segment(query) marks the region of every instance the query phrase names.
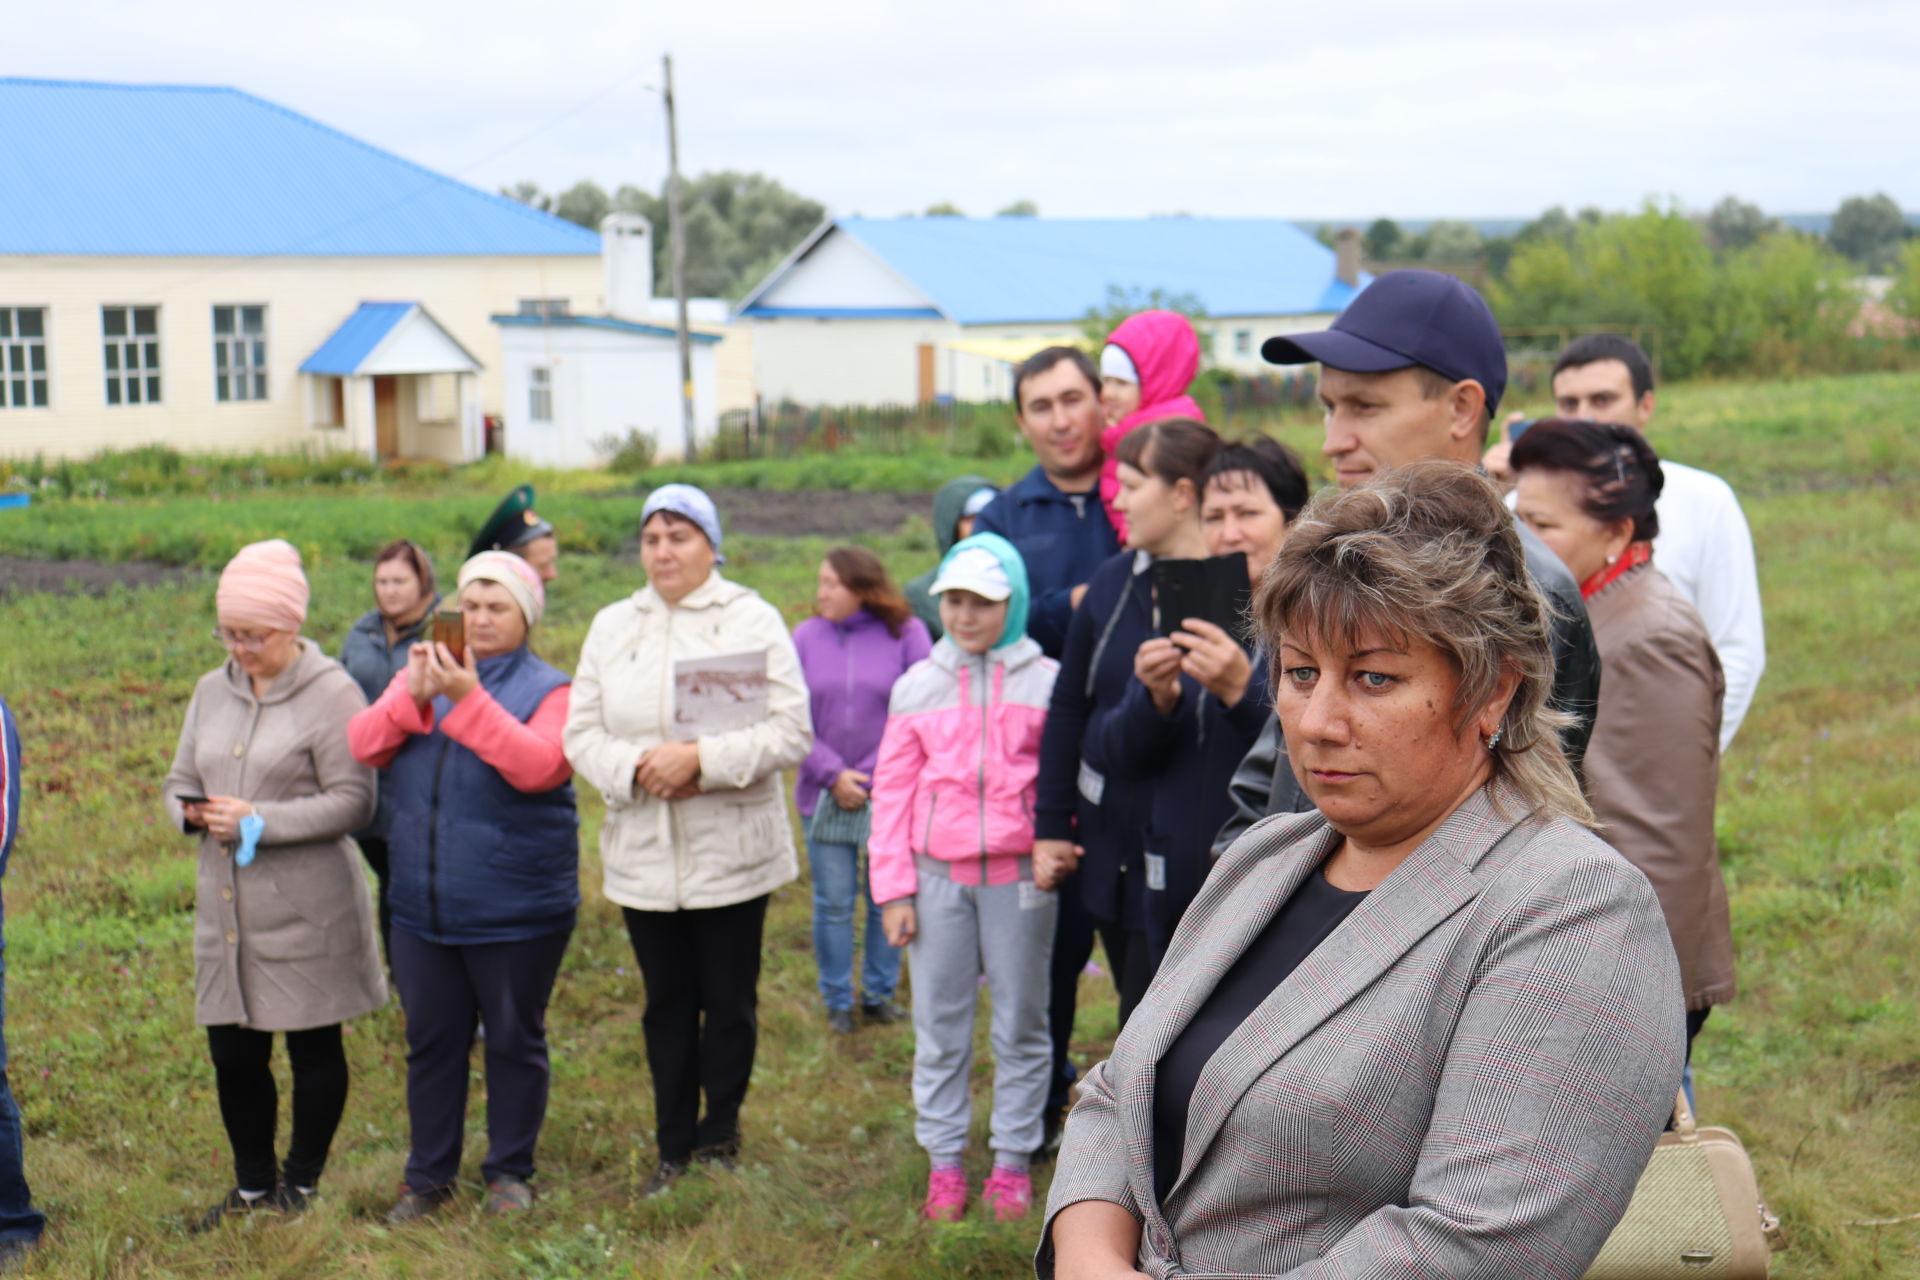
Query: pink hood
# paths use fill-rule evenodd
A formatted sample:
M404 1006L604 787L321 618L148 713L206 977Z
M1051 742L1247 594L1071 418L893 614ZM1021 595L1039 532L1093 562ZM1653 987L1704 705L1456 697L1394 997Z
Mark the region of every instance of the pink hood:
M1118 423L1105 428L1100 439L1105 455L1100 482L1100 494L1110 519L1124 545L1127 532L1124 518L1112 506L1118 490L1116 449L1121 438L1134 428L1166 418L1183 417L1205 422L1204 414L1187 392L1199 370L1200 344L1187 317L1172 311L1152 310L1133 315L1118 325L1106 341L1126 351L1140 377L1140 407Z

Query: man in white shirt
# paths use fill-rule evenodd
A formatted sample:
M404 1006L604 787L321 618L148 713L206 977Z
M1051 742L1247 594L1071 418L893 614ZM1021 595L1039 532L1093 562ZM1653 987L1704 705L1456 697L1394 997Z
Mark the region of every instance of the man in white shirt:
M1731 487L1717 476L1663 457L1664 488L1656 506L1660 531L1654 542L1655 562L1696 606L1715 645L1726 679L1720 749L1726 751L1750 705L1765 665L1764 627L1752 539L1744 514ZM1645 433L1655 407L1652 367L1645 352L1630 339L1598 333L1578 338L1566 348L1554 366L1551 382L1557 415L1630 426ZM1509 483L1512 477L1506 466L1509 443L1503 440L1487 452L1484 465L1490 474Z

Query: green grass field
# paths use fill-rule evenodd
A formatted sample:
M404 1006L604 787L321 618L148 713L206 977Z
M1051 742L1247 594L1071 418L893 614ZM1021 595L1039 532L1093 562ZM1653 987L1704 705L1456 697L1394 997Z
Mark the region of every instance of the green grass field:
M210 578L95 597L32 595L5 599L0 678L26 736L27 816L6 889L10 1075L27 1123L27 1169L52 1225L33 1272L50 1276L1000 1277L1026 1272L1032 1226L927 1228L914 1216L926 1168L911 1138L911 1032L901 1027L830 1040L817 1010L804 883L775 895L762 986L763 1031L741 1172L691 1179L664 1202L637 1203L632 1192L650 1165L651 1104L639 1029L640 987L616 912L598 896L597 802L583 795L583 913L550 1013L555 1077L535 1216L512 1226L480 1219L474 1203L412 1230L381 1227L404 1161L403 1039L397 1007L359 1021L348 1038L354 1090L318 1208L299 1221L187 1236L183 1215L222 1194L232 1176L191 996L192 848L164 826L158 793L192 681L220 658L210 639ZM1739 1130L1793 1242L1776 1275L1841 1278L1920 1275L1920 1224L1851 1226L1920 1212L1920 968L1912 922L1920 917L1920 681L1914 661L1920 618L1920 377L1680 387L1664 393L1654 441L1667 454L1723 473L1742 491L1759 545L1770 659L1757 702L1725 764L1719 825L1732 893L1742 995L1710 1020L1696 1053L1703 1120ZM481 488L458 476L443 487L306 488L202 498L48 502L0 515L0 554L167 561L214 567L240 542L284 530L308 552L314 589L310 634L331 652L367 602L365 554L395 531L421 535L450 570L465 521L486 510ZM616 558L639 504L602 477L539 477L572 548L537 646L570 667L594 610L639 585L638 565ZM801 538L730 542L731 573L800 618L825 541ZM1089 977L1077 1040L1084 1060L1100 1057L1114 1030L1105 982ZM898 460L833 459L836 484L920 488L940 477L901 481ZM866 539L904 577L931 561L923 525ZM727 487L776 487L763 462L700 467L698 479ZM467 1172L476 1179L482 1133L476 1074ZM1315 434L1303 425L1284 434L1309 450Z

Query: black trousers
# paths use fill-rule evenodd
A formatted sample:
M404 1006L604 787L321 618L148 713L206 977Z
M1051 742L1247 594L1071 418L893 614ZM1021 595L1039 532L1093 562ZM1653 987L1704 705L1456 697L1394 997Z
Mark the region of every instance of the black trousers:
M232 1147L237 1187L249 1191L272 1191L281 1179L276 1157L277 1091L271 1067L273 1033L230 1024L206 1027L221 1114ZM293 1085L292 1128L283 1181L306 1188L317 1185L349 1093L349 1072L338 1024L285 1033Z
M1057 889L1058 913L1050 964L1049 1029L1054 1053L1046 1108L1049 1114L1065 1108L1068 1102L1071 1088L1077 1078L1077 1069L1070 1056L1079 980L1092 952L1095 935L1094 922L1082 903L1078 878L1070 875Z
M1141 930L1128 930L1118 925L1098 922L1097 930L1111 970L1118 997L1118 1025L1122 1029L1143 997L1154 973L1154 964L1147 934Z
M646 1003L642 1023L656 1107L656 1134L661 1159L685 1162L696 1149L735 1145L739 1139L739 1113L747 1092L757 1043L757 984L768 895L720 908L657 912L622 909L645 989ZM705 1095L705 1115L700 1114L701 1094Z
M388 957L389 969L391 965L391 914L388 894L389 872L389 843L383 838L356 835L356 840L368 865L375 874L377 886L376 898L378 930L384 955Z
M481 1171L488 1181L504 1173L526 1180L535 1172L534 1152L547 1107L550 1075L544 1016L571 933L571 929L524 941L460 946L436 944L399 929L391 936L393 973L406 1015L408 1107L412 1145L404 1176L408 1188L426 1194L452 1185L459 1173L475 1023L483 1020L488 1149Z

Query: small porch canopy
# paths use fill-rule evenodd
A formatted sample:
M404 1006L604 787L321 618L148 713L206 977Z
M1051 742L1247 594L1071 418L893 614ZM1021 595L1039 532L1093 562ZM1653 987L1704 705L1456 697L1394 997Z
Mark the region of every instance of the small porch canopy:
M299 367L310 383L311 422L317 430L345 432L341 447L365 453L376 460L404 457L427 457L455 463L476 459L483 454L477 376L484 366L417 301L364 302Z

